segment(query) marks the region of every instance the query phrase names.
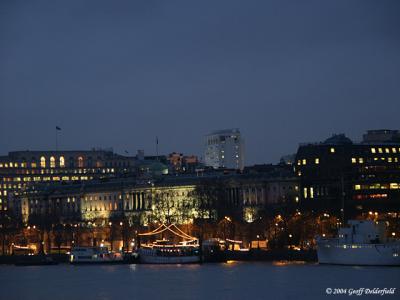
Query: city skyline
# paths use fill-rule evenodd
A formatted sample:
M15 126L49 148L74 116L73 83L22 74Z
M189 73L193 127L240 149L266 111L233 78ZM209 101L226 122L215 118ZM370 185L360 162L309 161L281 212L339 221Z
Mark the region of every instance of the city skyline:
M323 140L335 133L343 133L358 141L367 129L398 128L397 110L400 93L397 83L400 74L398 2L363 1L320 3L316 1L280 3L273 1L245 4L241 2L159 3L121 1L113 4L105 2L25 3L4 1L0 5L0 39L4 42L0 52L0 119L0 155L17 150L39 150L55 148L55 126L61 126L59 149L90 149L94 147L113 147L116 152L134 154L138 148L149 154L155 154L155 140L158 135L160 153L180 152L201 155L203 137L212 130L239 127L246 140L246 164L277 162L282 155L295 153L299 143Z

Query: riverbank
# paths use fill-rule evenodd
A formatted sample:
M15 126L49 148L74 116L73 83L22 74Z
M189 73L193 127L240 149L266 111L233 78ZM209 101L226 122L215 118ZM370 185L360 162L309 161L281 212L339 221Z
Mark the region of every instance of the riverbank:
M220 259L216 260L211 257L203 261L204 263L213 262L218 262L231 260L240 261L275 261L279 260L292 261L296 261L317 262L316 250L296 250L282 249L270 250L252 249L248 251L226 251L223 256L219 255ZM40 261L45 261L49 259L55 263L69 263L69 258L67 254L52 254L44 256L34 255L20 255L0 256L0 264L19 264L24 263L29 264L29 262L40 264ZM129 255L123 263L136 263L136 261L128 259Z

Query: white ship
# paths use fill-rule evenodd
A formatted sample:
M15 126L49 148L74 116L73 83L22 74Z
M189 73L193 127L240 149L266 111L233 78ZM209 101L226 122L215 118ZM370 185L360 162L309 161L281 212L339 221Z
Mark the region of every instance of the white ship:
M120 263L124 262L122 254L118 252L110 252L107 247L75 247L71 249L70 260L71 264L97 264L106 263L104 264L111 263Z
M400 265L400 240L388 239L385 234L385 223L377 223L367 220L362 221L354 220L348 221L349 227L343 227L339 229L338 237L334 238L325 238L317 237L317 246L318 262L321 264L359 265L388 265L386 266Z
M200 263L200 252L198 240L182 231L178 227L173 224L167 226L163 224L151 232L139 234L141 237L158 235L166 231L167 231L186 240L177 244L175 244L165 239L155 241L155 242L145 244L141 244L138 250L139 259L140 263L151 264L177 264Z

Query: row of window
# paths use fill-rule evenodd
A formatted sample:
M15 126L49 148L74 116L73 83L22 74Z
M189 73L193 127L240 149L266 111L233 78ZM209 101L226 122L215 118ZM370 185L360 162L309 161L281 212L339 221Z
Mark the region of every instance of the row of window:
M307 165L307 159L301 159L303 160L298 160L297 165ZM320 162L320 159L319 158L316 158L315 157L314 162L317 166ZM333 147L332 149L334 149Z
M379 183L375 183L373 184L364 185L358 184L354 185L354 189L357 190L364 190L373 189L371 190L380 189L391 189L395 190L400 189L400 183L382 183L384 184Z
M311 198L312 200L315 196L321 196L328 195L328 188L324 186L318 186L314 187L304 187L303 190L303 195L304 199ZM296 202L298 202L298 199L296 199Z
M399 158L397 157L375 157L374 156L373 161L386 161L390 163L393 162L399 162ZM355 157L351 158L351 162L354 164L358 162L358 163L363 164L365 162L364 158L353 158ZM369 159L366 160L370 162L373 160L369 158Z
M41 168L45 168L49 165L50 168L54 168L58 167L65 168L66 164L65 158L61 155L58 159L58 165L56 157L51 156L48 163L46 157L42 156L39 161L39 165ZM27 168L28 166L27 162L20 162L22 163L14 162L0 162L0 168ZM114 166L125 167L129 166L129 162L106 162L104 166ZM84 158L80 156L76 160L76 167L80 168L84 168ZM37 162L33 161L30 164L30 168L37 168L38 166ZM70 157L70 167L74 167L74 158ZM97 167L102 167L104 163L97 161L95 165ZM88 167L92 166L91 161L88 161Z
M382 160L380 161L395 162L399 162L399 158L397 157L374 157L373 160L375 161ZM354 164L358 163L363 164L365 161L365 159L361 157L357 158L352 156L351 161ZM297 161L297 165L307 165L307 159L302 159ZM315 157L314 162L317 166L320 162L320 159ZM366 159L369 161L371 161L371 159Z
M371 149L371 153L400 153L400 146L399 148L393 147L389 148L391 147L385 148L376 148L372 147Z
M15 174L28 174L26 175L33 174L68 174L73 173L77 174L86 173L114 173L115 169L113 168L108 168L100 169L102 168L96 169L83 169L79 168L81 169L43 169L37 170L33 169L21 170L16 170Z

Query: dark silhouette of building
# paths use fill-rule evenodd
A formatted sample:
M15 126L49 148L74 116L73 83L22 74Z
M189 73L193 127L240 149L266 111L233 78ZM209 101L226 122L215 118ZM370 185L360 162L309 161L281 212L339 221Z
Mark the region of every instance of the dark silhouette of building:
M342 208L346 218L353 217L363 213L374 212L398 212L400 208L400 144L396 139L396 131L384 132L370 131L365 135L363 143L354 143L343 134L335 135L321 143L301 144L298 149L294 169L299 179L301 205L307 208L324 211L328 211L340 214ZM381 133L385 135L383 139Z

